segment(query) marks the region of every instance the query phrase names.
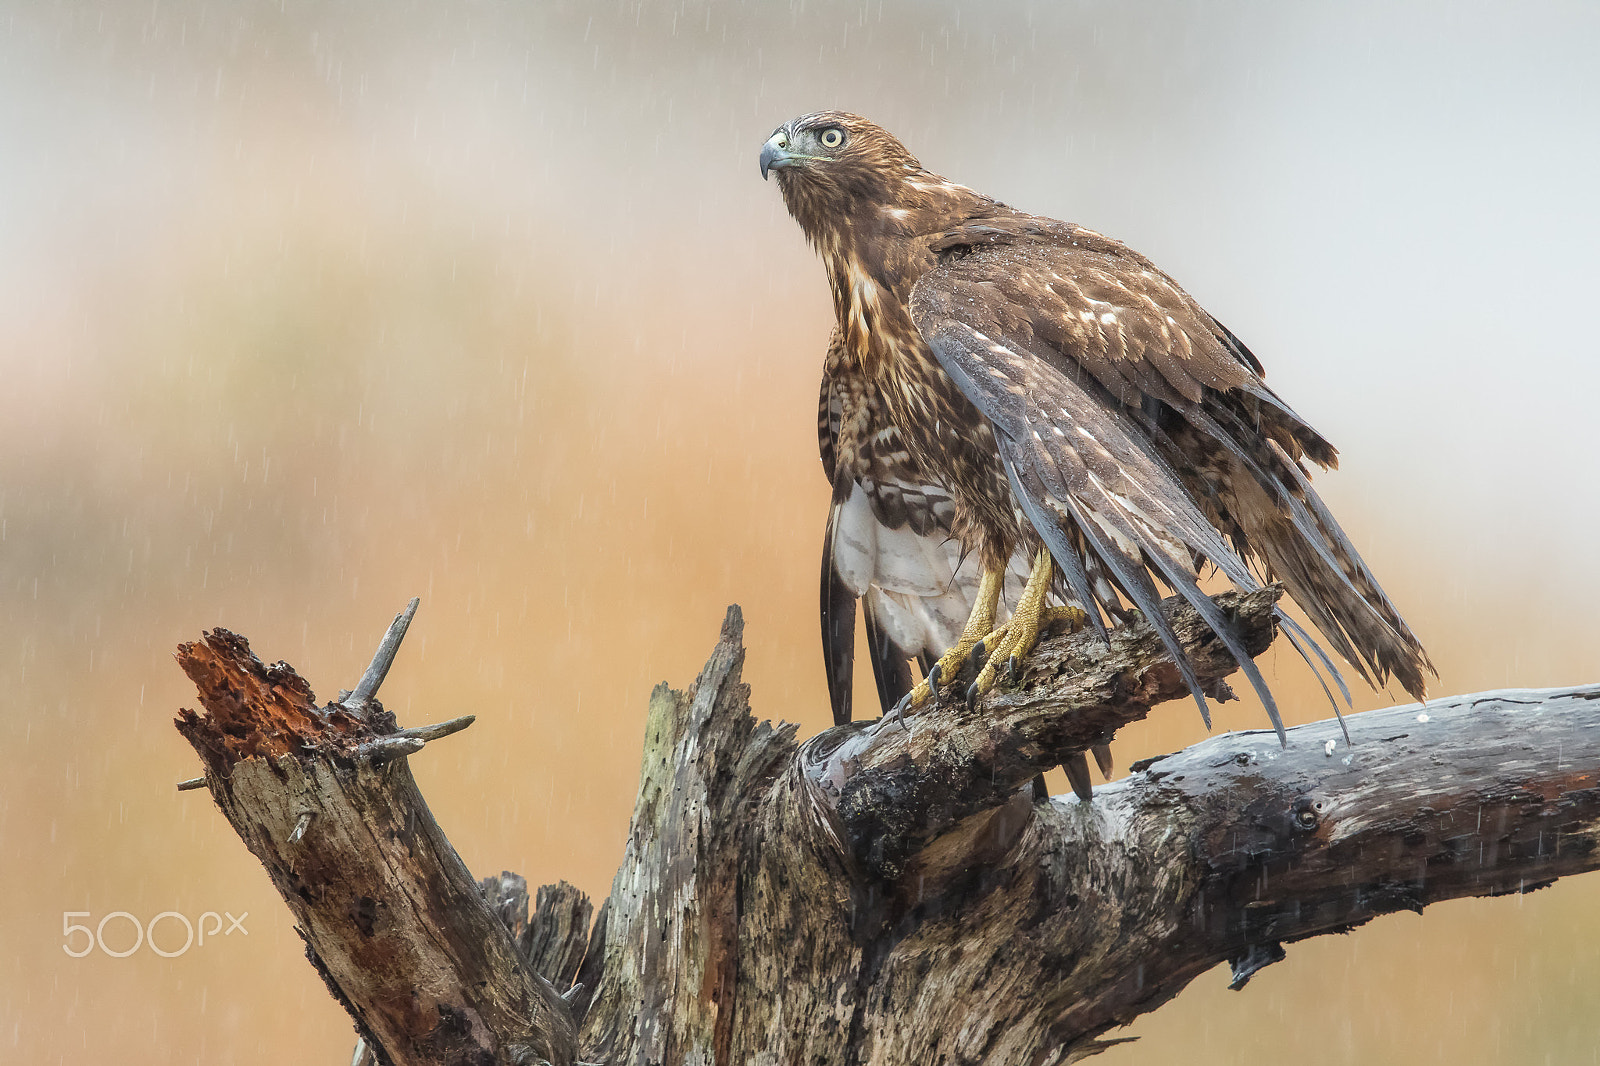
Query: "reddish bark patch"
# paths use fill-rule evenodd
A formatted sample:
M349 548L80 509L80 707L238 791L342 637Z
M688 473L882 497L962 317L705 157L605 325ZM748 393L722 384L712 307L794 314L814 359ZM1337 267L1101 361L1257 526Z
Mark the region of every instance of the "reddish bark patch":
M285 663L266 665L253 653L246 638L221 628L207 632L200 641L180 645L175 658L197 688L203 712L180 709L175 724L215 769L224 771L242 759L303 753L315 748L348 748L378 732L337 704L319 709L310 685Z

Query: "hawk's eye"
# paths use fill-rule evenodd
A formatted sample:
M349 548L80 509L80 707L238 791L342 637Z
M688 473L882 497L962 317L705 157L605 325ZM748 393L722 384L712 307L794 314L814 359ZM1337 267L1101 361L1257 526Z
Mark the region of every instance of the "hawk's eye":
M845 137L843 130L837 127L828 127L821 132L819 138L821 144L827 148L837 148L843 144Z

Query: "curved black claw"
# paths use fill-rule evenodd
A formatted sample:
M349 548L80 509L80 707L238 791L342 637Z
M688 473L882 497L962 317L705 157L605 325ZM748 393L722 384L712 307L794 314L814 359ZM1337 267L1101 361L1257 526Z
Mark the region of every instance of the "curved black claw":
M965 694L965 699L966 705L969 710L975 709L980 692L978 682L974 681L968 687Z
M905 720L911 705L911 693L906 693L871 730L871 735L876 736L892 724L899 724L902 729L909 733L909 728Z
M979 640L973 648L971 652L971 659L976 669L981 670L987 661L988 653L985 640Z
M940 701L940 690L942 671L942 664L936 661L929 669L926 679L929 686L932 701L936 706Z
M1013 655L1008 658L1007 665L1007 676L1009 684L1014 685L1018 683L1020 679L1020 665L1017 656Z

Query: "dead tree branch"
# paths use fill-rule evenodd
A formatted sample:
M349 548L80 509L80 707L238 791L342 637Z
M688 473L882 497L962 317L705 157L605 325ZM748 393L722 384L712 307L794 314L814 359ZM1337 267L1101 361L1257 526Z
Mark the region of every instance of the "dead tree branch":
M873 877L895 877L905 859L970 815L1003 806L1023 783L1097 743L1108 743L1120 727L1145 717L1155 704L1187 697L1188 688L1149 625L1115 629L1109 645L1097 639L1058 639L1041 644L1013 690L995 689L970 709L957 700L916 716L913 727L827 731L807 744L803 756L809 777L823 788L844 826L854 854ZM1220 701L1234 698L1223 680L1238 668L1230 652L1192 610L1169 611L1175 634L1190 650L1196 673L1207 693ZM1216 599L1238 627L1246 647L1255 655L1265 651L1276 634L1273 610L1282 590L1272 587L1245 594L1227 592Z
M181 711L177 726L202 757L208 789L226 817L264 866L297 920L311 962L353 1018L366 1044L389 1063L571 1063L577 1035L570 1008L551 985L523 963L509 933L430 814L404 759L428 743L421 735L402 736L375 696L404 628L398 618L354 697L318 709L308 685L284 663L265 667L242 639L220 630L178 650L179 663L197 687L205 714Z
M312 960L382 1058L394 1063L1064 1063L1101 1049L1105 1033L1168 1000L1200 972L1228 960L1239 986L1292 942L1447 898L1525 891L1600 865L1600 687L1480 694L1352 716L1350 746L1332 721L1292 728L1287 749L1269 731L1227 734L1143 765L1093 798L1033 801L1031 776L1108 737L1184 687L1148 626L1128 627L1108 647L1087 633L1045 641L1015 689L917 714L905 729L856 723L798 742L794 727L755 722L742 679L742 622L735 608L701 677L684 693L660 686L651 697L638 799L621 867L586 941L590 905L569 885L541 891L530 916L526 884L510 873L475 886L418 797L403 756L444 731L399 730L373 697L316 708L308 687L284 664L264 668L240 638L219 631L179 652L208 714L183 713L178 724L202 755L211 792L296 912ZM1171 600L1164 608L1211 694L1223 698L1232 660L1189 607ZM1274 591L1218 597L1257 652L1272 641Z

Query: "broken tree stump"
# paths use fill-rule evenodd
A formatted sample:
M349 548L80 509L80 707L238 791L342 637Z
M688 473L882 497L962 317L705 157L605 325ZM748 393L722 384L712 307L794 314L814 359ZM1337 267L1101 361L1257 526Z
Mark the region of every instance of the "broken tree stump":
M1350 745L1333 720L1291 728L1287 748L1269 731L1226 734L1140 765L1085 804L1071 797L1035 802L1031 779L1186 690L1148 625L1124 626L1107 645L1088 633L1045 640L1013 689L919 713L903 727L854 722L800 741L793 726L757 723L741 680L743 621L732 608L710 661L687 692L658 687L651 697L638 797L621 866L590 930L588 901L568 885L542 891L530 915L526 885L512 873L475 883L429 815L404 762L438 731L400 730L376 700L376 683L322 709L287 665L263 666L242 639L218 630L179 651L207 713L183 712L178 725L206 762L205 784L294 911L314 964L355 1021L374 1061L394 1063L1063 1063L1102 1049L1109 1031L1162 1004L1204 970L1227 960L1240 987L1292 942L1452 897L1517 893L1600 865L1600 687L1476 694L1349 716ZM1220 697L1234 662L1189 606L1171 600L1163 607L1209 691ZM1276 589L1218 596L1256 654L1273 640Z

